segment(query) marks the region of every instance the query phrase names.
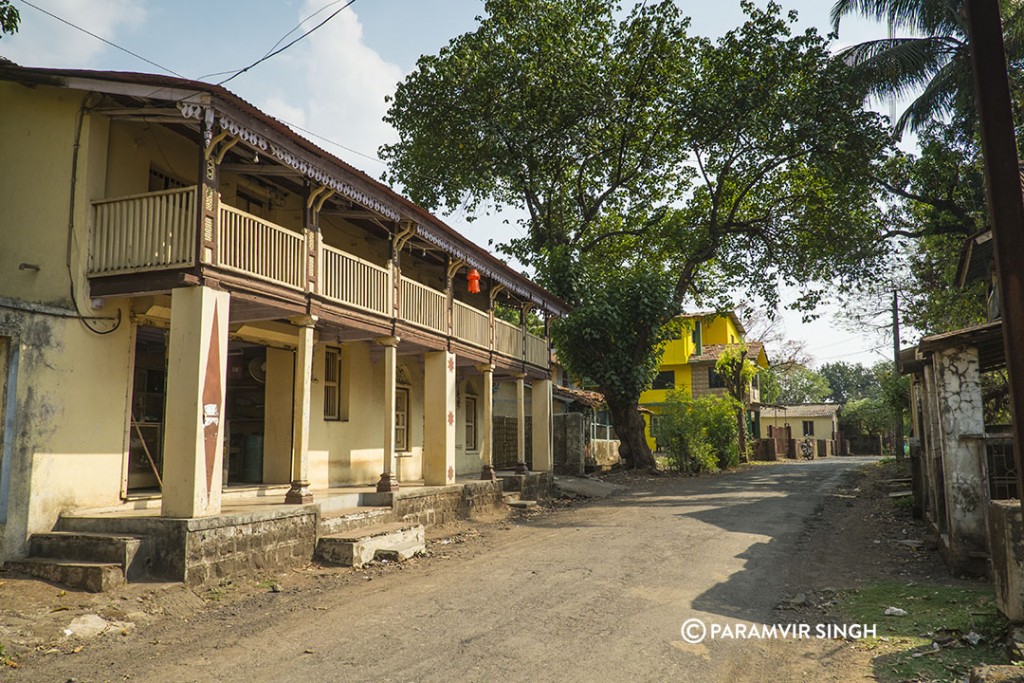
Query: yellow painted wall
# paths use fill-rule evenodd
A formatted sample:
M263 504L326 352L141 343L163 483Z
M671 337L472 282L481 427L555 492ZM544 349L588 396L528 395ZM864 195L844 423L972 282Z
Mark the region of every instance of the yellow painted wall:
M789 423L792 429L792 437L798 440L803 438L802 421L814 421L814 439L833 439L835 434L834 421L832 417L807 417L791 416L767 417L762 413L759 438L768 438L768 426L778 426L782 427Z
M0 82L0 207L0 232L5 238L0 253L0 297L25 303L52 306L46 314L0 307L0 333L19 349L14 410L18 419L11 439L10 464L8 516L0 537L0 558L23 555L28 533L51 530L60 512L117 505L120 501L126 458L133 336L126 301L106 301L100 309L92 309L85 277L91 199L105 196L108 123L104 117L84 116L81 129L69 271L66 259L73 145L82 94L46 86L32 89ZM73 277L78 305L85 315L112 317L120 314L122 322L113 333L101 336L89 331L75 316L69 294ZM18 268L21 262L39 266L39 271ZM110 329L110 322L93 321L95 328Z

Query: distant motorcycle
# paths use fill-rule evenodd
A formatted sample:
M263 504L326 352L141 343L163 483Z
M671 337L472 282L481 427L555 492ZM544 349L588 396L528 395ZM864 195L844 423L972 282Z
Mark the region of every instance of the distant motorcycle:
M814 455L814 448L812 443L810 439L804 439L800 444L800 448L803 458L809 460L813 459Z

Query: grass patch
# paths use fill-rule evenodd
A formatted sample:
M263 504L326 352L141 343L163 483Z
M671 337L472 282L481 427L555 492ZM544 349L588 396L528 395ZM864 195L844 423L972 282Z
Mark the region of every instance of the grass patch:
M939 681L960 682L971 668L984 664L1006 664L1007 659L999 641L1005 632L1006 622L996 611L993 588L986 586L945 586L930 584L908 584L895 581L880 581L842 595L839 608L848 622L877 626L876 637L858 641L857 646L874 651L873 666L875 676L884 683L919 681ZM906 616L884 616L887 607L897 607L907 611ZM973 633L982 637L976 645L970 645L965 636Z

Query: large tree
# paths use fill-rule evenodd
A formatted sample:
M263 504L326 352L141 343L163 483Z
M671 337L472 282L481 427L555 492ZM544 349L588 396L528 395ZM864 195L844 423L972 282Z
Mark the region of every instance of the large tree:
M9 0L0 0L0 38L5 34L12 34L17 32L20 21L20 16L17 8L12 5Z
M569 0L553 3L518 0L488 0L477 31L457 37L436 56L426 56L398 88L386 119L399 131L399 141L380 150L390 167L389 179L402 184L413 199L431 208L523 207L525 236L504 246L505 252L534 268L541 281L576 308L554 328L559 355L573 373L594 380L606 396L624 456L636 466L654 466L637 413L638 396L654 375L665 324L687 304L713 304L738 285L774 305L779 281L798 284L857 276L878 255L879 215L871 193L871 172L890 139L876 116L861 109L863 93L848 80L847 66L830 54L828 42L813 31L792 35L795 14L784 17L775 3L762 10L745 1L746 22L717 41L686 36L687 23L671 0L637 6L620 22L610 0ZM803 303L812 306L825 291L806 287Z
M975 130L976 112L966 17L963 10L964 0L837 0L831 9L834 28L839 31L842 19L850 15L860 15L887 22L894 33L906 33L889 38L869 41L845 48L840 54L851 63L872 94L879 97L915 97L894 125L901 132L908 128L918 130L941 118L952 118L957 125L967 131ZM1003 10L1004 40L1011 81L1020 84L1024 75L1024 4L1015 1L1001 3Z

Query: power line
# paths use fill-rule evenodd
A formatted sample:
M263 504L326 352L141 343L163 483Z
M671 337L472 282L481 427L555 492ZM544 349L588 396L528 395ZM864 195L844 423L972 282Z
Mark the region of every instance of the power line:
M378 163L385 164L385 162L376 156L367 154L346 146L298 125L282 119L277 119L282 123L307 134L313 137L357 155Z
M24 4L63 23L104 43L136 58L180 78L186 77L169 68L159 64L88 30L76 24L34 4L28 0L19 0Z
M333 0L316 11L300 20L298 24L282 36L268 51L263 58L268 58L271 53L289 36L296 31L300 29L303 24L317 15L342 1L343 0ZM201 80L211 77L234 73L234 69L211 73L200 76L195 80Z
M283 52L291 47L323 26L345 9L352 5L357 0L350 0L341 7L335 11L325 19L309 30L282 47L269 53L225 79L216 84L223 85L258 65Z

